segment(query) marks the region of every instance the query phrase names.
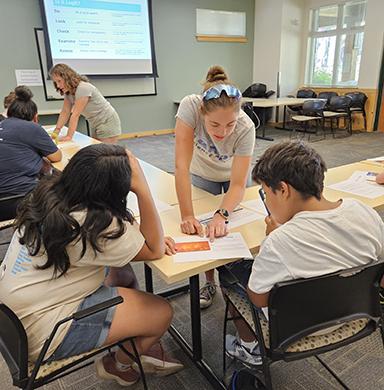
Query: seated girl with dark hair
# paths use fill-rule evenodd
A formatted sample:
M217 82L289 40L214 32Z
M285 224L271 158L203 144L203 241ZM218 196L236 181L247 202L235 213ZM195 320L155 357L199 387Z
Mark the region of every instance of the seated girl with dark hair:
M7 118L0 122L0 197L23 194L28 192L36 186L40 172L44 166L44 157L50 162L57 162L61 160L62 154L45 130L38 124L37 107L32 99L33 95L29 88L23 86L19 86L15 88L13 100L10 104L7 110Z
M10 307L22 321L28 336L30 360L35 360L54 323L76 312L119 295L125 299L123 303L86 318L62 325L48 352L51 360L58 360L110 344L130 336L135 336L137 348L146 371L164 375L180 370L183 366L179 362L164 357L163 352L155 348L161 336L167 331L173 315L172 308L167 301L160 297L130 288L107 286L104 282L107 268L115 272L118 267L124 272L130 261L154 260L163 256L165 250L162 226L142 170L135 157L121 146L100 144L89 146L79 151L69 162L62 174L42 179L35 190L28 195L20 205L16 223L16 230L0 271L3 276L0 285L0 300ZM139 378L130 359L123 351L119 350L105 356L96 363L97 374L102 378L114 379L123 385L134 384ZM140 226L127 209L127 196L130 190L137 195L140 212ZM127 342L124 347L131 351L131 346Z

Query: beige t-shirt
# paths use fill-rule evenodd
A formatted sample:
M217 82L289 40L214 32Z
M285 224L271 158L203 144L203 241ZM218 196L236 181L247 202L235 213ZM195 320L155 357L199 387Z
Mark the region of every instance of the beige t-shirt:
M92 84L88 82L80 81L80 82L76 90L75 95L64 95L64 99L69 101L71 105L74 105L76 99L83 97L89 97L89 100L87 104L81 114L87 119L92 129L96 129L104 123L117 115L116 111L108 101L104 97L96 87Z
M103 252L95 254L89 243L85 255L79 260L82 244L78 241L68 246L67 251L72 264L66 274L53 280L52 267L44 270L35 269L35 265L43 265L46 261L46 255L30 256L26 248L20 244L17 231L14 235L4 260L0 268L0 300L14 311L21 321L27 333L29 349L29 357L31 361L35 361L44 342L51 332L55 323L75 312L83 299L97 290L103 283L105 276L105 266L122 267L135 257L144 244L144 239L137 224L131 225L127 221L125 233L117 239L111 240L105 240L102 244ZM47 356L53 353L63 339L69 328L71 320L60 327L48 351ZM72 213L76 219L81 223L85 216L84 212ZM107 230L117 227L117 223L115 219Z
M200 111L202 97L199 95L190 95L183 98L179 106L176 116L186 124L194 129L194 151L190 169L191 173L211 181L218 182L228 181L230 179L233 156L252 156L255 142L255 127L251 119L241 109L237 123L233 132L221 141L217 141L212 139L205 128L204 119Z

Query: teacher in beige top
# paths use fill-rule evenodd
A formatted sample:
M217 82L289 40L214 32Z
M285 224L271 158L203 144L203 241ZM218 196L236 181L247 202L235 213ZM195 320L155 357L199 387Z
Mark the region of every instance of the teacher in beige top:
M92 137L97 139L104 143L116 143L121 132L121 125L119 117L117 113L110 103L106 100L97 88L89 82L88 78L79 74L74 70L65 64L57 64L49 72L57 91L64 96L64 103L55 130L58 135L62 127L68 123L68 131L66 136L60 138L61 141L70 141L77 128L80 115L84 116L90 125Z

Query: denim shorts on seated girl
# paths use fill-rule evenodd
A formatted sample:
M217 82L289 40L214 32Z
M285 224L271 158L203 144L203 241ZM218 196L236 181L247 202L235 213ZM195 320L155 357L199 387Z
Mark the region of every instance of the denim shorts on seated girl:
M109 332L116 306L114 306L94 314L76 321L74 319L62 342L47 361L59 360L84 353L100 347L104 344ZM118 296L117 287L107 287L102 285L98 290L86 297L78 307L77 311L83 310L87 308Z

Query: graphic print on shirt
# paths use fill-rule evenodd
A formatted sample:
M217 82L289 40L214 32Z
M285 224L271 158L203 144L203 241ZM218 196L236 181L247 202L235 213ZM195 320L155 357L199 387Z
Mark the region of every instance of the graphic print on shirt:
M225 154L221 155L216 147L213 142L209 139L198 138L195 142L196 148L204 153L208 155L208 157L214 160L220 161L224 161L224 162L230 159L230 156Z
M18 273L26 272L31 266L32 261L28 253L28 251L25 247L21 247L21 248L13 266L11 272L12 275L16 275Z

